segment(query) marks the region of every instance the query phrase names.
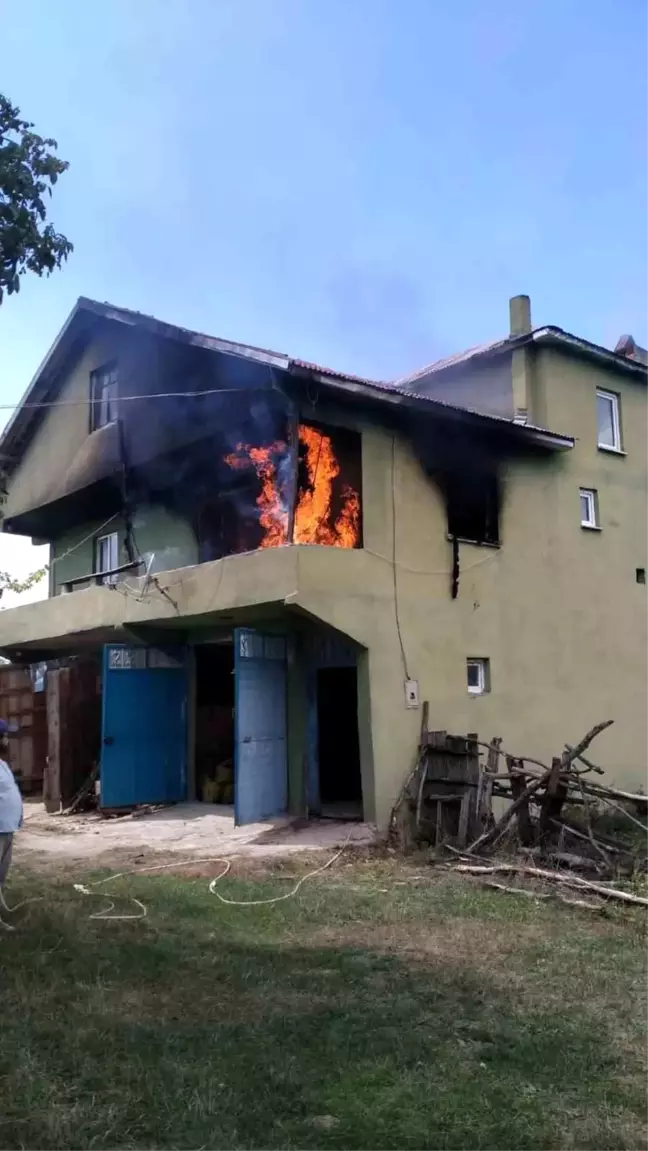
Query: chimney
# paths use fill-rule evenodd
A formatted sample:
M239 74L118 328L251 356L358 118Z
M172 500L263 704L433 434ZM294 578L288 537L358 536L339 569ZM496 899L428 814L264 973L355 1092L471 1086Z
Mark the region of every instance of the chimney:
M648 364L648 352L643 348L637 345L632 335L622 335L616 345L614 351L626 358L631 359L644 364Z
M510 336L515 337L528 334L532 331L531 320L531 307L530 298L525 295L519 295L511 298L509 302L510 324Z

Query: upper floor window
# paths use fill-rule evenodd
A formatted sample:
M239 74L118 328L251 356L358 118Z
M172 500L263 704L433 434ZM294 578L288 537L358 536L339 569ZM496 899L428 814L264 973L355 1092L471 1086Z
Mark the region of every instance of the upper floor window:
M463 475L458 473L446 482L447 527L449 536L469 542L483 544L498 545L500 541L499 524L499 488L496 476L478 476L473 474Z
M108 534L95 539L94 568L95 573L112 572L119 566L119 553L118 532ZM107 575L103 582L107 584L115 582L115 575Z
M111 364L102 367L91 373L90 382L91 416L90 426L92 431L102 427L114 421L117 417L117 391L118 377L116 364Z
M585 528L599 528L598 515L598 494L596 490L580 488L580 504L581 526Z
M597 389L596 398L597 428L597 442L599 448L615 451L622 451L619 409L619 398L617 394Z

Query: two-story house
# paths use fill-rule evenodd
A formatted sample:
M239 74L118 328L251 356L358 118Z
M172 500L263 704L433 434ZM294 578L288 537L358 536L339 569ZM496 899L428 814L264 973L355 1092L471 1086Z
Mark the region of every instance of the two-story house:
M0 445L8 489L3 529L50 544L49 599L0 613L0 651L23 664L94 651L102 660L101 801L106 807L197 798L234 803L239 823L283 812L360 812L383 827L416 750L423 699L434 728L501 736L515 754L547 758L602 718L616 721L597 746L613 781L631 786L643 781L646 764L646 364L628 338L613 352L552 326L533 330L526 296L510 301L510 335L388 384L355 378L278 354L191 332L131 311L81 298L4 432Z

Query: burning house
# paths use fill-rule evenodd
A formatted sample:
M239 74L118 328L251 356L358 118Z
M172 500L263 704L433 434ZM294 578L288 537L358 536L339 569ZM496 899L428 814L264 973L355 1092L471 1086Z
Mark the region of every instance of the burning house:
M645 605L639 582L645 555L645 364L635 356L598 347L556 328L532 329L526 297L511 301L511 334L504 340L436 364L398 383L379 383L344 375L283 355L202 335L123 309L81 298L4 432L0 446L7 490L3 530L50 544L49 598L0 613L0 648L14 663L49 667L48 706L61 708L62 681L83 683L84 737L65 769L50 745L48 795L55 806L95 769L106 808L193 799L233 806L238 823L289 812L363 816L384 825L416 747L423 699L437 728L501 734L541 758L551 748L555 729L582 731L609 712L618 722L606 758L626 784L639 767L644 740Z

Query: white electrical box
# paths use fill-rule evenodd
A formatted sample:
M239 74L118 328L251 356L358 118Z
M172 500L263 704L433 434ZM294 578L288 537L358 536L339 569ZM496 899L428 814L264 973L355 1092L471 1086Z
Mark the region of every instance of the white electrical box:
M404 685L405 689L405 703L407 708L419 708L419 686L417 680L406 680Z

